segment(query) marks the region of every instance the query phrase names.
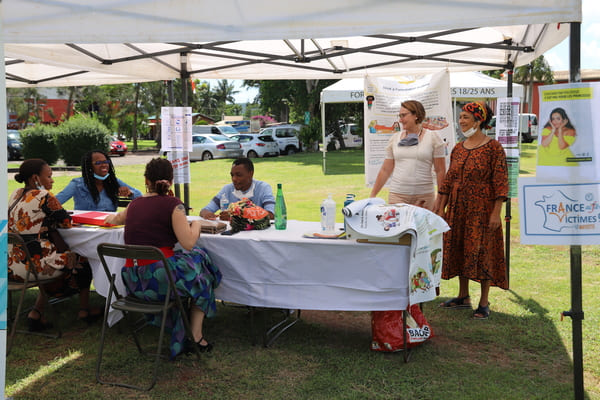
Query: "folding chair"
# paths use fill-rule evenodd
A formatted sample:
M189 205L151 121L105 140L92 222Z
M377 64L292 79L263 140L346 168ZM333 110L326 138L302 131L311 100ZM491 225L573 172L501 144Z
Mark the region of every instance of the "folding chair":
M37 287L46 300L47 308L50 312L55 325L57 326L55 335L43 332L31 332L27 330L19 330L19 333L23 333L55 338L60 338L62 333L58 325L58 319L54 309L42 284L53 282L62 278L59 276L54 278L41 280L39 279L28 249L22 237L18 233L8 232L8 244L21 248L25 256L26 263L29 267L24 281L20 281L8 280L8 287L9 292L8 301L8 310L12 310L12 292L20 291L20 294L16 311L9 335L6 353L9 354L12 346L14 336L16 332L25 296L26 290L32 288Z
M102 243L97 246L97 251L110 284L105 306L104 318L96 369L96 378L99 383L124 387L141 390L151 390L157 380L157 374L161 353L167 316L168 311L174 307L179 309L182 316L186 332L189 338L193 338L187 313L177 292L173 278L171 273L166 273L169 283L164 301L157 302L140 299L132 295L123 296L119 294L115 285L116 274L110 272L105 257L113 257L125 259L132 259L137 266L137 260L161 260L164 267L168 268L168 264L163 253L158 248L151 246L127 245ZM138 350L142 354L144 353L140 344L137 333L145 324L140 327L132 326L128 317L128 313L136 313L161 315L160 333L156 348L153 376L151 383L147 386L137 386L119 382L111 382L102 380L100 374L108 316L110 307L123 312ZM198 359L200 359L200 349L195 348Z

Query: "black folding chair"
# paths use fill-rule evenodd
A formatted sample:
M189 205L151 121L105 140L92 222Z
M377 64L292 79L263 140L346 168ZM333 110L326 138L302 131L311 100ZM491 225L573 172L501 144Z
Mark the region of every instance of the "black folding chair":
M12 310L12 292L20 292L17 308L12 323L9 335L6 353L9 354L12 346L14 336L17 331L18 323L27 289L37 287L42 295L46 300L47 308L52 316L53 324L57 326L55 333L37 332L31 332L27 330L18 330L19 333L31 334L54 338L60 338L62 333L58 325L58 319L54 309L44 288L43 284L50 283L63 278L59 276L53 278L40 280L28 249L22 237L18 233L8 232L8 244L21 249L25 255L25 259L28 267L24 281L8 280L8 287L9 292L8 299L8 310Z
M97 246L97 251L110 284L105 306L104 319L96 368L96 378L99 383L124 387L141 390L151 390L157 380L157 372L160 361L167 315L170 309L177 307L181 314L188 337L193 341L193 337L186 310L177 292L172 275L169 271L165 274L168 278L168 285L165 300L160 302L143 300L132 295L123 296L119 294L115 286L116 274L110 272L106 262L106 257L114 257L124 259L132 259L137 266L137 260L160 260L165 268L168 268L168 263L160 249L152 246L126 245L102 243ZM140 327L133 327L128 317L128 313L154 314L161 316L160 333L156 348L153 375L151 383L147 386L137 386L126 383L103 381L100 374L108 316L111 307L124 313L131 332L138 350L143 355L143 351L137 333L145 324ZM198 359L200 359L200 351L196 346L195 349Z

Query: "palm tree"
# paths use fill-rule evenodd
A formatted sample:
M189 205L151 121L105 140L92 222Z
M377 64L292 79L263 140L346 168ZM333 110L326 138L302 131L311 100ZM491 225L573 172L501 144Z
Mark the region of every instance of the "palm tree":
M234 105L235 101L234 95L240 92L235 89L234 84L230 84L226 78L222 80L218 81L217 87L214 91L214 95L220 105L224 105L228 102Z

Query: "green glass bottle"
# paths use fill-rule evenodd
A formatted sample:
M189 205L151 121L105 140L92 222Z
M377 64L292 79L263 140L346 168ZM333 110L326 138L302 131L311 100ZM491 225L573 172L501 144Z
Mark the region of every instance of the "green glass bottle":
M277 187L275 210L275 228L278 230L285 230L287 225L287 214L285 202L282 190L282 184L278 182Z

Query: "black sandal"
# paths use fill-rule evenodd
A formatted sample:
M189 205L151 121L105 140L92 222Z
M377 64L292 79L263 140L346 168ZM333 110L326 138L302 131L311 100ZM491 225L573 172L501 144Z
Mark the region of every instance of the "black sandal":
M194 342L190 339L186 338L184 342L184 348L183 352L186 354L191 354L195 352L194 347L196 345L199 351L199 352L204 353L204 352L208 353L212 351L213 347L213 346L208 340L206 345L201 344L202 340L205 340L203 336L201 339L196 342Z
M40 332L49 329L53 328L53 324L50 322L44 322L42 319L42 313L35 307L31 310L37 312L40 318L35 319L28 316L27 318L28 332Z
M490 313L489 304L490 304L488 301L488 305L484 306L479 305L477 309L474 311L473 315L473 319L480 320L485 320L489 318Z
M440 304L439 307L449 309L469 308L473 308L470 302L466 302L466 300L470 300L470 296L468 295L464 297L456 297L446 301Z

